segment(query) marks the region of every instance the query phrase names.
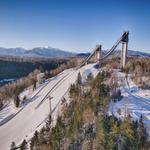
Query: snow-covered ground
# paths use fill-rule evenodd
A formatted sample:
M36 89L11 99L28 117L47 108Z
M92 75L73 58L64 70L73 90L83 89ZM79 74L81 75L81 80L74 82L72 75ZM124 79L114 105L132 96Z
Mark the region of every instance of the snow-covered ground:
M114 73L119 79L123 84L124 85L121 89L123 97L123 99L122 100L115 103L112 102L110 105L109 112L111 114L113 113L116 117L122 119L129 114L133 117L134 120L139 120L142 114L143 116L144 122L147 129L147 131L150 138L150 90L143 90L138 88L133 82L130 78L130 75L126 80L125 75L126 74L121 73L116 70Z
M0 150L5 150L9 149L12 141L16 142L16 144L20 144L24 139L29 140L33 135L36 130L40 130L45 124L45 121L49 113L49 104L48 95L50 94L52 98L51 102L53 113L53 119L56 119L59 107L58 106L60 103L62 98L68 91L70 85L76 81L79 71L82 76L84 81L91 72L95 77L99 71L93 66L96 64L89 64L79 69L68 69L59 74L48 81L39 86L33 93L30 87L20 94L21 99L22 98L27 95L27 101L19 108L15 108L13 102L12 102L5 106L3 110L0 111ZM115 103L110 103L109 113L112 113L119 118L123 119L125 115L129 113L133 118L138 120L142 113L144 118L144 122L150 135L150 90L143 90L138 88L132 81L129 76L128 80L125 79L125 74L119 73L117 69L114 73L123 83L122 92L123 96L124 96L122 100Z
M11 103L5 107L1 112L0 110L0 122L2 123L0 126L0 150L6 150L10 148L10 145L12 141L16 142L16 144L20 144L21 143L23 139L30 139L36 130L40 130L43 125L45 125L45 120L47 117L49 113L49 104L48 95L50 94L53 98L51 101L52 108L53 112L53 118L56 118L57 114L57 107L59 103L64 95L68 90L71 84L75 82L80 71L85 80L89 74L90 73L92 73L94 77L98 72L98 70L94 68L94 64L90 64L78 69L69 69L64 71L58 75L54 77L46 84L45 83L31 94L27 93L30 91L24 91L24 93L22 93L22 97L27 94L28 95L28 99L26 103L22 105L19 109L16 109L13 105L13 103Z
M38 93L39 92L45 87L43 86L46 86L48 82L46 82L44 83L38 87L35 91L33 91L33 87L32 86L27 88L28 89L25 89L22 93L21 92L19 96L21 101L23 102L23 99L25 97L26 97L26 101L23 103L21 105L19 108L16 108L14 104L13 100L9 100L4 106L4 107L0 112L0 126L1 126L7 122L11 119L18 113L30 102L31 102Z

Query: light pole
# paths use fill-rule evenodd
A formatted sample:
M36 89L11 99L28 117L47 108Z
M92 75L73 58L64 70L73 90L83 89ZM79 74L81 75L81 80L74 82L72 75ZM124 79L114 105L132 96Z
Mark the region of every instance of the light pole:
M51 103L51 99L54 98L49 95L48 99L49 97L49 105L50 111L49 120L49 124L51 130L52 122L52 112Z

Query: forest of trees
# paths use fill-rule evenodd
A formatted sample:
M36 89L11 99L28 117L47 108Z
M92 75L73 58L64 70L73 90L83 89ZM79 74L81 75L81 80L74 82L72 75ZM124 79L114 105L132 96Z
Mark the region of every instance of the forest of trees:
M139 59L131 59L126 66L124 70L126 74L131 74L131 77L134 82L138 85L139 85L139 87L146 89L150 89L150 66L149 68L150 64L150 59L148 58L143 58Z
M70 61L66 59L50 59L52 60L44 61L35 61L31 62L25 61L27 62L21 61L22 62L18 61L8 61L0 60L0 79L15 78L15 79L26 76L30 73L34 71L35 69L39 69L41 68L44 70L42 71L51 70L57 68L60 64L64 64L68 62L66 61Z
M19 107L20 103L19 94L26 88L32 85L33 85L36 80L36 78L37 74L41 71L37 70L35 70L32 72L26 77L21 78L11 83L9 83L1 87L0 88L0 109L1 109L3 105L7 102L12 101L10 100L14 100L14 103L16 107Z
M108 116L108 109L111 97L111 93L112 87L104 83L109 77L110 79L110 74L106 72L99 73L94 79L90 74L85 84L82 83L82 79L79 73L76 83L71 85L69 94L70 96L70 103L64 102L62 108L62 113L58 116L55 127L51 127L51 123L48 119L46 126L42 128L40 132L36 131L28 147L32 150L148 150L150 146L150 143L148 143L146 130L144 125L142 115L139 121L133 121L129 114L124 120L120 120L113 116ZM26 150L28 145L24 146L25 141L25 139L21 145L21 150ZM10 148L14 148L15 143L13 141Z
M43 72L45 75L45 79L51 78L52 77L56 75L64 70L68 68L75 67L77 64L79 62L75 60L77 59L71 59L73 60L63 61L65 62L61 61L57 63L59 64L55 64L55 67L49 68L48 66L52 64L47 65L49 64L42 64L46 66L45 67L39 66L39 69L36 69L32 72L27 75L29 76L23 77L19 79L14 82L6 84L0 87L0 110L2 109L5 103L13 99L16 107L19 107L20 103L20 101L19 94L24 90L30 86L32 85L34 90L36 89L37 75L38 74L41 72ZM25 67L28 69L28 67L26 66L22 66Z

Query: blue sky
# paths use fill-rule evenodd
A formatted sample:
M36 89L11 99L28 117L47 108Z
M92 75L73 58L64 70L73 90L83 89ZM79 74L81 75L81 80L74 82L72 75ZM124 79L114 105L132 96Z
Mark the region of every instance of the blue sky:
M66 50L77 52L81 51L84 52L92 50L96 44L102 44L104 49L109 49L120 36L124 30L130 30L130 35L129 48L134 50L138 50L146 52L150 52L150 0L0 0L0 47L23 47L28 49L39 46L50 46Z

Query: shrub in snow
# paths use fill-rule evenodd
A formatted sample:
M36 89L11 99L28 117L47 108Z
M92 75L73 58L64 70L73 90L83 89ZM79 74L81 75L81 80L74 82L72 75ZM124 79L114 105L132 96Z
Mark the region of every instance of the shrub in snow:
M4 102L0 101L0 111L3 107L3 103Z
M123 96L121 94L121 90L120 89L112 93L111 97L114 102L119 101L121 100Z
M14 141L13 143L12 141L10 150L15 150L16 149L16 145Z
M15 94L14 99L14 103L16 107L19 107L20 104L20 100L18 95L16 96Z

